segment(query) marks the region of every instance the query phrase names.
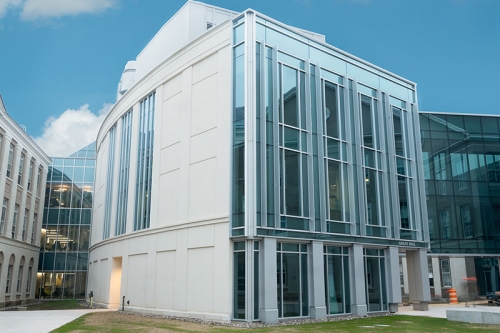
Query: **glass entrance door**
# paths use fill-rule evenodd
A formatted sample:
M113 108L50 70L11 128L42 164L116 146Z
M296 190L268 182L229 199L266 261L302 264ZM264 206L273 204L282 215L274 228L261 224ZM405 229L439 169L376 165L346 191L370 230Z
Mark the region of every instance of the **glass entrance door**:
M300 317L309 315L308 287L307 270L307 245L303 244L296 244L278 243L277 256L277 266L278 310L280 318L287 317Z
M365 253L365 273L366 295L366 300L368 308L368 312L387 311L387 301L386 288L384 254L384 250L372 249L364 249Z

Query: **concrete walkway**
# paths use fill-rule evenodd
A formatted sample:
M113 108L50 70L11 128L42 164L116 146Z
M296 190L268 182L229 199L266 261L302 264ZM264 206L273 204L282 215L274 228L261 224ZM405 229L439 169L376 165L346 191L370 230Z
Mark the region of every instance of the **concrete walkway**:
M89 309L87 310L56 310L34 311L0 311L0 332L5 333L19 333L23 332L38 333L47 333L68 323L88 313L104 311L110 311L108 310Z
M429 304L429 311L415 311L412 306L407 306L399 307L397 314L402 315L424 316L438 318L446 318L446 310L462 310L460 309L471 311L483 311L500 313L500 306L487 306L484 302L480 304L474 305L474 303L468 302L470 303L446 304Z

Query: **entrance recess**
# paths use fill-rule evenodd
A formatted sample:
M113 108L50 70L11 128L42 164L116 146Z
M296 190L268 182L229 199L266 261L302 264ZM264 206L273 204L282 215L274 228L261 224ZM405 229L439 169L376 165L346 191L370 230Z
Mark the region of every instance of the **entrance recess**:
M116 309L120 306L121 296L121 288L122 266L122 257L113 257L112 260L111 276L110 281L110 291L109 304L109 308Z

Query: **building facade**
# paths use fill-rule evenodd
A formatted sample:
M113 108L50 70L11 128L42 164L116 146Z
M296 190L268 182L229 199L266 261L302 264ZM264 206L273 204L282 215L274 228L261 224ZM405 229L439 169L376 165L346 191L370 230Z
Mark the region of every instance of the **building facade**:
M0 193L2 193L2 206L0 218L0 307L30 303L35 297L36 265L39 255L39 243L44 201L43 191L50 159L8 114L0 96Z
M410 296L422 310L430 299L427 268L428 230L416 84L326 44L324 36L288 26L252 10L236 13L190 0L158 33L134 61L128 63L118 89L118 100L100 128L96 144L97 155L88 287L93 293L95 302L115 308L125 299L127 311L196 317L221 321L236 320L271 322L294 317L324 318L329 315L396 311L401 300L399 254L406 253Z
M90 231L94 185L95 163L95 142L66 157L62 158L53 158L48 170L45 194L45 204L43 214L43 223L41 231L40 251L36 289L36 298L43 299L59 299L68 298L85 299L86 295L85 290L87 278L88 254L90 239Z
M488 115L467 115L421 112L420 117L424 171L430 242L429 264L431 295L436 300L449 298L447 290L452 287L456 289L459 300L473 300L479 295L484 295L500 290L499 258L500 252L500 117Z

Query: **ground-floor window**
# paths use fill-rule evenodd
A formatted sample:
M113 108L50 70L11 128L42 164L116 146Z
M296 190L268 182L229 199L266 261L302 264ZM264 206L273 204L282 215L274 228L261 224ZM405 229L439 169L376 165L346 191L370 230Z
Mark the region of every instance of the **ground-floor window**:
M441 276L443 287L451 287L452 285L451 273L450 264L450 260L448 259L441 259Z
M364 249L365 265L365 275L366 297L366 301L368 308L368 312L381 311L387 311L387 293L385 271L385 257L383 249Z
M249 319L258 320L259 318L259 257L259 241L242 241L233 243L233 319L242 320ZM253 259L247 256L247 250L249 255L253 255Z
M307 267L308 263L307 244L277 243L277 263L278 315L280 318L289 317L300 317L309 315L308 271Z
M348 248L344 247L326 246L324 248L324 261L325 283L326 298L327 314L351 313L349 266Z
M37 275L37 285L35 298L40 299L85 299L85 293L87 272L77 271L54 271L50 272L43 272Z
M233 284L234 288L233 293L233 319L245 319L245 314L246 310L245 303L246 303L245 296L245 276L246 272L245 255L245 242L235 242L234 245L234 256L233 269L234 273L233 280Z

